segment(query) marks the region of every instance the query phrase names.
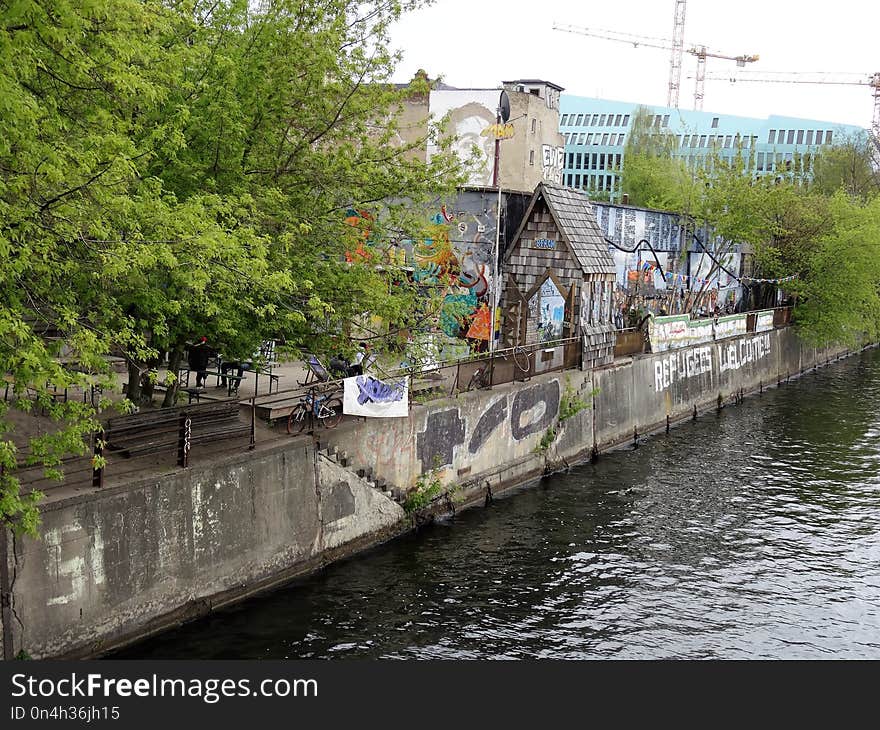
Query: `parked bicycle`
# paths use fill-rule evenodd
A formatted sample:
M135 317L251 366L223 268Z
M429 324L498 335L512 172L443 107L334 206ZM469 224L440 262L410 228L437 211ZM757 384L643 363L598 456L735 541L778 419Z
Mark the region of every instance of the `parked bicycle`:
M489 387L492 383L492 373L496 359L500 358L506 361L512 359L517 371L522 374L528 373L530 369L530 356L523 346L516 346L509 349L500 351L486 361L473 372L467 386L468 391Z
M298 434L302 432L308 422L310 431L314 429L314 424L316 420L325 428L335 428L343 418L343 401L332 391L319 394L316 388L311 388L302 398L300 402L292 409L287 422L287 434Z

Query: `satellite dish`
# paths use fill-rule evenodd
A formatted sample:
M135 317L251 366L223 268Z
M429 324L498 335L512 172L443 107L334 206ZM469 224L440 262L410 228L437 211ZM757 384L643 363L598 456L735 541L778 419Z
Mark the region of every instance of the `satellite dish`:
M510 115L510 101L506 90L502 90L499 99L499 115L502 123L506 123L509 119Z

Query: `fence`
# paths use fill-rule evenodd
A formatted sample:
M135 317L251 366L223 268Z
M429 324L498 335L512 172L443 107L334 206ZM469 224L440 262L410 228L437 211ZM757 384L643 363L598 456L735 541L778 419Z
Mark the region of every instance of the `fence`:
M172 466L187 467L195 456L206 455L218 448L228 452L231 440L248 438L248 447L253 448L255 441L255 425L252 417L249 423L242 421L238 401L221 401L165 409L151 410L109 419L102 432L92 436L92 454L63 458L60 464L49 468L63 471L64 479L59 482L47 470L38 457L29 449L19 450L16 474L23 486L30 490L46 491L63 487L102 487L107 476L120 480L152 469Z

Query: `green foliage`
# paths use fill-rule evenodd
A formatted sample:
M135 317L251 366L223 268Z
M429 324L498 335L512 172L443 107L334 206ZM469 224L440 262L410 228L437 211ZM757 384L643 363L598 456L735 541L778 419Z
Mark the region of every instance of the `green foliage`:
M558 434L556 427L550 427L543 435L535 449L535 453L542 454L546 453L555 440Z
M388 48L389 27L419 2L331 0L317 4L280 0L255 8L248 1L48 0L40 4L27 0L6 5L0 32L0 367L14 378L17 405L43 409L65 427L38 442L34 457L56 470L64 453L81 453L87 435L99 428L92 407L52 401L51 388L85 383L88 376L113 384L103 355L121 350L129 365L129 398L137 406L140 386L150 387L160 350L179 360L188 340L203 335L228 358L248 357L263 339L279 339L290 350L347 350L349 325L367 313L403 329L425 315L425 300L398 266L386 264L384 249L404 239L417 239L424 230L425 210L463 180L459 162L442 151L425 164L416 153L438 130L429 124L416 134L395 122L411 91L389 83L399 56ZM0 519L25 532L35 532L37 495L20 494L13 441L5 435L0 448ZM175 403L177 383L169 381L165 404ZM345 260L368 236L365 256ZM63 341L66 360L77 360L77 371L58 360ZM369 225L352 225L350 209Z
M443 485L441 479L441 469L436 466L426 473L419 476L416 481L413 489L408 492L403 505L405 511L409 514L424 508L436 497L440 495L443 491Z
M590 402L582 398L570 385L570 381L566 377L566 382L560 402L558 419L560 424L583 410L590 408ZM598 389L593 389L587 397L592 398L598 393Z
M880 169L878 169L878 148L868 135L836 140L835 145L822 148L813 161L812 188L823 195L830 196L842 189L848 196L862 201L866 201L880 192Z
M723 263L734 243L750 244L754 253L755 275L764 278L798 277L785 288L796 300L795 320L804 339L821 346L836 342L851 344L865 337L877 338L880 306L880 272L872 254L880 237L876 148L867 137L847 140L823 149L812 161L807 155L796 156L788 169L753 179L751 151L742 145L733 155L723 156L719 150L708 150L700 165L689 171L676 155L671 136L648 126L648 111L639 110L627 143L622 185L634 204L661 208L681 215L685 225L708 225L723 242L715 246L714 257ZM753 287L748 293L755 307L775 304L775 293ZM686 309L696 309L705 291L693 291L685 302ZM707 280L721 267L713 263Z

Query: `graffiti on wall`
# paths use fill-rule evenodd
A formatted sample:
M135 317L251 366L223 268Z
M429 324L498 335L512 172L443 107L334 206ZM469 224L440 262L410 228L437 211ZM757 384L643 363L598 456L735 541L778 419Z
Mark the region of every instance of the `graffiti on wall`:
M457 407L433 413L427 417L424 430L416 435L416 449L423 473L438 467L454 466L457 451L466 447L467 454L471 456L478 454L494 436L509 437L517 442L545 431L554 421L559 411L560 389L558 381L552 380L519 391L512 396L506 394L495 400L480 414L475 423L469 424L463 419Z
M450 204L441 206L431 217L424 240L403 242L407 261L412 268L414 280L435 293L439 286L442 292L442 302L437 320L433 325L430 360L441 361L465 357L476 351L485 350L492 333L491 312L494 278L494 250L496 230L497 197L489 193L464 191ZM500 330L496 311L496 333Z
M565 153L564 147L557 147L552 145L544 144L542 147L542 175L544 180L562 185L562 177Z
M749 339L690 348L669 354L654 361L654 388L658 393L666 390L676 383L713 372L713 352L718 364L718 372L736 371L749 364L757 362L769 356L771 351L771 338L769 334L763 334Z

